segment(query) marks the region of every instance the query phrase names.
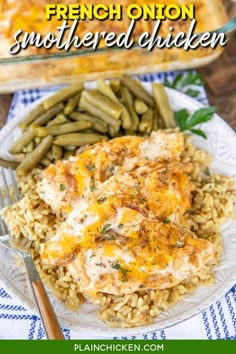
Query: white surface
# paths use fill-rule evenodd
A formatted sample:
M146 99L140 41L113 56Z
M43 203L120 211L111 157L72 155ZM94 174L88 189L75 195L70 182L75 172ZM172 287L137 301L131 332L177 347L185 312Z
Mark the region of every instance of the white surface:
M76 314L68 310L49 292L54 307L58 315L61 324L75 331L79 332L81 336L96 338L110 338L116 336L137 334L150 331L166 328L183 321L197 314L222 297L236 282L236 222L230 221L222 227L222 233L224 241L224 250L221 265L215 272L216 283L211 287L201 287L193 294L186 296L184 300L168 310L160 314L153 324L143 327L128 329L112 329L103 324L97 317L95 313L96 307L90 304L86 304L82 305ZM232 176L236 183L236 135L231 129L219 116L215 115L213 119L202 126L208 137L207 141L194 135L193 142L200 147L206 149L215 157L211 167L211 172L218 172L223 174ZM15 256L11 253L1 248L0 249L0 282L8 291L13 296L28 309L37 312L31 292L29 288L24 270L17 265ZM0 139L1 145L0 156L5 157L9 157L7 150L20 131L16 126L30 108L23 109L18 108L20 114L12 120L4 127L0 133ZM167 89L171 104L174 110L185 108L192 112L202 107L202 104L183 94L173 90ZM144 84L147 91L151 90L150 84ZM88 88L94 87L94 83L88 83Z

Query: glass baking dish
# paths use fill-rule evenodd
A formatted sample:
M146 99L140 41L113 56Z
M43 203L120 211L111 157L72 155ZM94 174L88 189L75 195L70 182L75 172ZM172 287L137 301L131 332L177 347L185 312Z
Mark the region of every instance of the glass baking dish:
M99 77L112 77L122 73L133 74L193 68L205 65L217 58L223 51L222 47L216 49L204 48L187 51L175 48L169 49L160 49L156 48L152 51L135 47L131 49L100 48L96 51L89 49L52 52L31 47L27 50L13 56L8 55L9 42L5 33L12 39L16 29L27 24L28 31L37 31L37 26L44 27L38 19L45 14L40 14L40 9L45 12L44 5L49 2L46 0L28 1L28 9L33 18L27 20L28 13L25 9L25 2L18 2L11 0L0 0L0 92L12 92L20 89L33 88L49 85L68 83L80 80L93 80ZM193 1L185 0L178 0L179 3L193 3L201 17L197 28L198 32L213 31L224 32L229 36L236 27L236 0L197 0ZM138 25L141 29L143 25L147 26L147 21L140 21ZM154 1L139 0L138 3L155 3ZM133 1L125 0L118 2L124 4L133 3ZM56 3L72 3L70 0L63 0ZM156 3L174 3L168 0L163 0ZM89 26L96 27L91 21L86 30L92 30ZM116 25L113 21L110 25L110 30ZM24 3L23 12L20 6ZM3 32L3 23L6 27ZM45 27L46 34L49 29ZM167 22L167 27L172 24ZM51 25L55 27L55 23Z

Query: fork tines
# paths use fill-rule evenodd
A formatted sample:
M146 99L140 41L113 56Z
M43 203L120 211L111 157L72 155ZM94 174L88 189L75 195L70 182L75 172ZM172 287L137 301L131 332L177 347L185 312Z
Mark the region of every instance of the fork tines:
M0 170L0 210L5 206L13 204L16 200L14 199L19 200L19 194L18 189L13 170L11 168L7 169L5 169L1 167ZM0 216L0 233L2 234L6 234L7 230L6 226L4 222ZM14 192L15 193L11 193L10 189L12 185Z

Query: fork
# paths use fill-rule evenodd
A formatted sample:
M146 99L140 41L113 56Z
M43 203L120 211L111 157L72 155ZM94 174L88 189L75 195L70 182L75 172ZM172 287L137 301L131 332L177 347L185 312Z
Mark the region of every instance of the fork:
M61 329L56 315L53 309L43 284L39 274L35 266L30 253L30 242L25 243L14 238L9 236L7 228L4 222L0 216L0 244L7 249L12 251L16 253L22 259L28 274L28 278L31 286L40 315L46 335L48 339L65 339ZM15 203L11 195L10 191L5 172L2 167L0 171L0 176L2 180L3 186L6 192L6 197L4 197L0 187L0 209L5 206ZM10 177L11 182L14 190L14 195L17 201L20 199L17 185L14 174L12 169L8 169Z

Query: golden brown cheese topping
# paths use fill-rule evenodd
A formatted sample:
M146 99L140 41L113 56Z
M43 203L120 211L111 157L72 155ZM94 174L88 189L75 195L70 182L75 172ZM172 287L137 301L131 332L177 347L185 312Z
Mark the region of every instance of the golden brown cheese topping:
M123 137L99 143L67 161L62 161L44 171L44 180L37 186L41 197L57 211L62 207L66 218L54 237L43 246L41 256L45 264L66 265L71 273L80 283L81 291L91 293L91 291L103 291L114 294L120 294L135 291L140 288L167 288L175 285L199 269L212 257L213 245L208 241L196 238L185 226L184 214L191 205L191 193L193 186L187 175L192 166L179 162L179 156L183 149L183 133L174 133L154 132L149 138L131 137Z

